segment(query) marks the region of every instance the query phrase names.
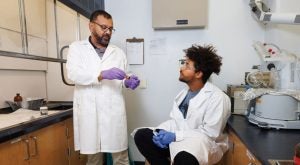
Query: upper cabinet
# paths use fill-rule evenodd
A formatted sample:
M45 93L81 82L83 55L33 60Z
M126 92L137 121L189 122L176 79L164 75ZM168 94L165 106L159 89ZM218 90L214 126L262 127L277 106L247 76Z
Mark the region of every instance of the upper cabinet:
M20 22L20 18L19 5L18 0L10 0L8 1L4 1L0 2L1 3L0 8L0 13L1 17L0 22L0 27L3 29L8 29L14 31L21 32Z
M24 0L24 4L26 24L26 28L27 38L26 37L28 54L30 54L47 57L47 46L46 25L46 4L45 0Z
M24 3L25 9L26 23L27 33L32 36L41 38L46 39L46 4L45 0L25 0Z
M77 12L76 12L63 4L59 2L58 2L56 6L57 24L58 44L59 49L60 51L62 47L71 44L73 41L78 40L79 40L78 29L78 21Z
M89 25L88 26L89 22L89 21L90 20L85 17L81 15L80 16L80 37L81 41L83 39L87 39L90 35L90 31L88 27Z
M0 50L8 51L12 51L20 53L22 53L23 49L22 48L22 41L21 30L20 19L19 4L18 0L11 0L7 1L2 1L0 5L0 12L1 16L0 23Z
M12 52L22 53L35 55L42 56L47 56L47 47L46 24L46 4L45 0L11 0L9 1L2 1L0 7L0 12L1 16L0 23L0 35L1 33L0 42L0 50Z

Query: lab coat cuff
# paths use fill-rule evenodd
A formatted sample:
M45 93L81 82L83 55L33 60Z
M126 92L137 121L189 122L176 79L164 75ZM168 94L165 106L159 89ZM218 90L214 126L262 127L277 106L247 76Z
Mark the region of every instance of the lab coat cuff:
M176 136L175 141L182 141L184 139L183 135L183 131L176 131L175 134Z
M101 84L101 81L99 81L98 76L98 74L94 79L93 84L96 85Z

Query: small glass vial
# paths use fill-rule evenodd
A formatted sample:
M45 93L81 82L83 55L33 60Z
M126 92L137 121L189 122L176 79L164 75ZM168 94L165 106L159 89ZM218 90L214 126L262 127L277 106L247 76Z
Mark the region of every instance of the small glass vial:
M40 114L43 115L48 115L48 107L44 106L43 106L41 107L40 108Z

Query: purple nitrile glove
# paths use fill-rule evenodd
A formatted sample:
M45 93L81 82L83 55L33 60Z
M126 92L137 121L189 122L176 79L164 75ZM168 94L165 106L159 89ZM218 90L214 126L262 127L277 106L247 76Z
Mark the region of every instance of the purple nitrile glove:
M176 137L175 133L169 132L164 130L160 130L157 136L161 137L160 140L161 144L165 145L169 145L170 143L175 141Z
M106 70L103 70L101 73L102 78L105 79L111 80L115 79L122 80L126 77L126 75L124 71L118 68L114 68L116 67Z
M124 80L126 81L124 82L126 87L131 89L134 90L140 83L140 81L137 76L132 75L132 77L131 75L128 79Z

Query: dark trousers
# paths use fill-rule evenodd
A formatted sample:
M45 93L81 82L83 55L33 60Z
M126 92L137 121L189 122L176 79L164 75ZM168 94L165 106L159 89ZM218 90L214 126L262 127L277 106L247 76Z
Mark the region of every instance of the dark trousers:
M153 131L151 129L145 128L143 129L139 129L136 133L134 137L135 143L138 149L151 165L170 165L170 155L169 148L164 149L157 146L153 143L152 139L153 135ZM196 158L191 154L187 152L183 151L177 154L174 159L173 164L176 165L199 165L199 164Z

